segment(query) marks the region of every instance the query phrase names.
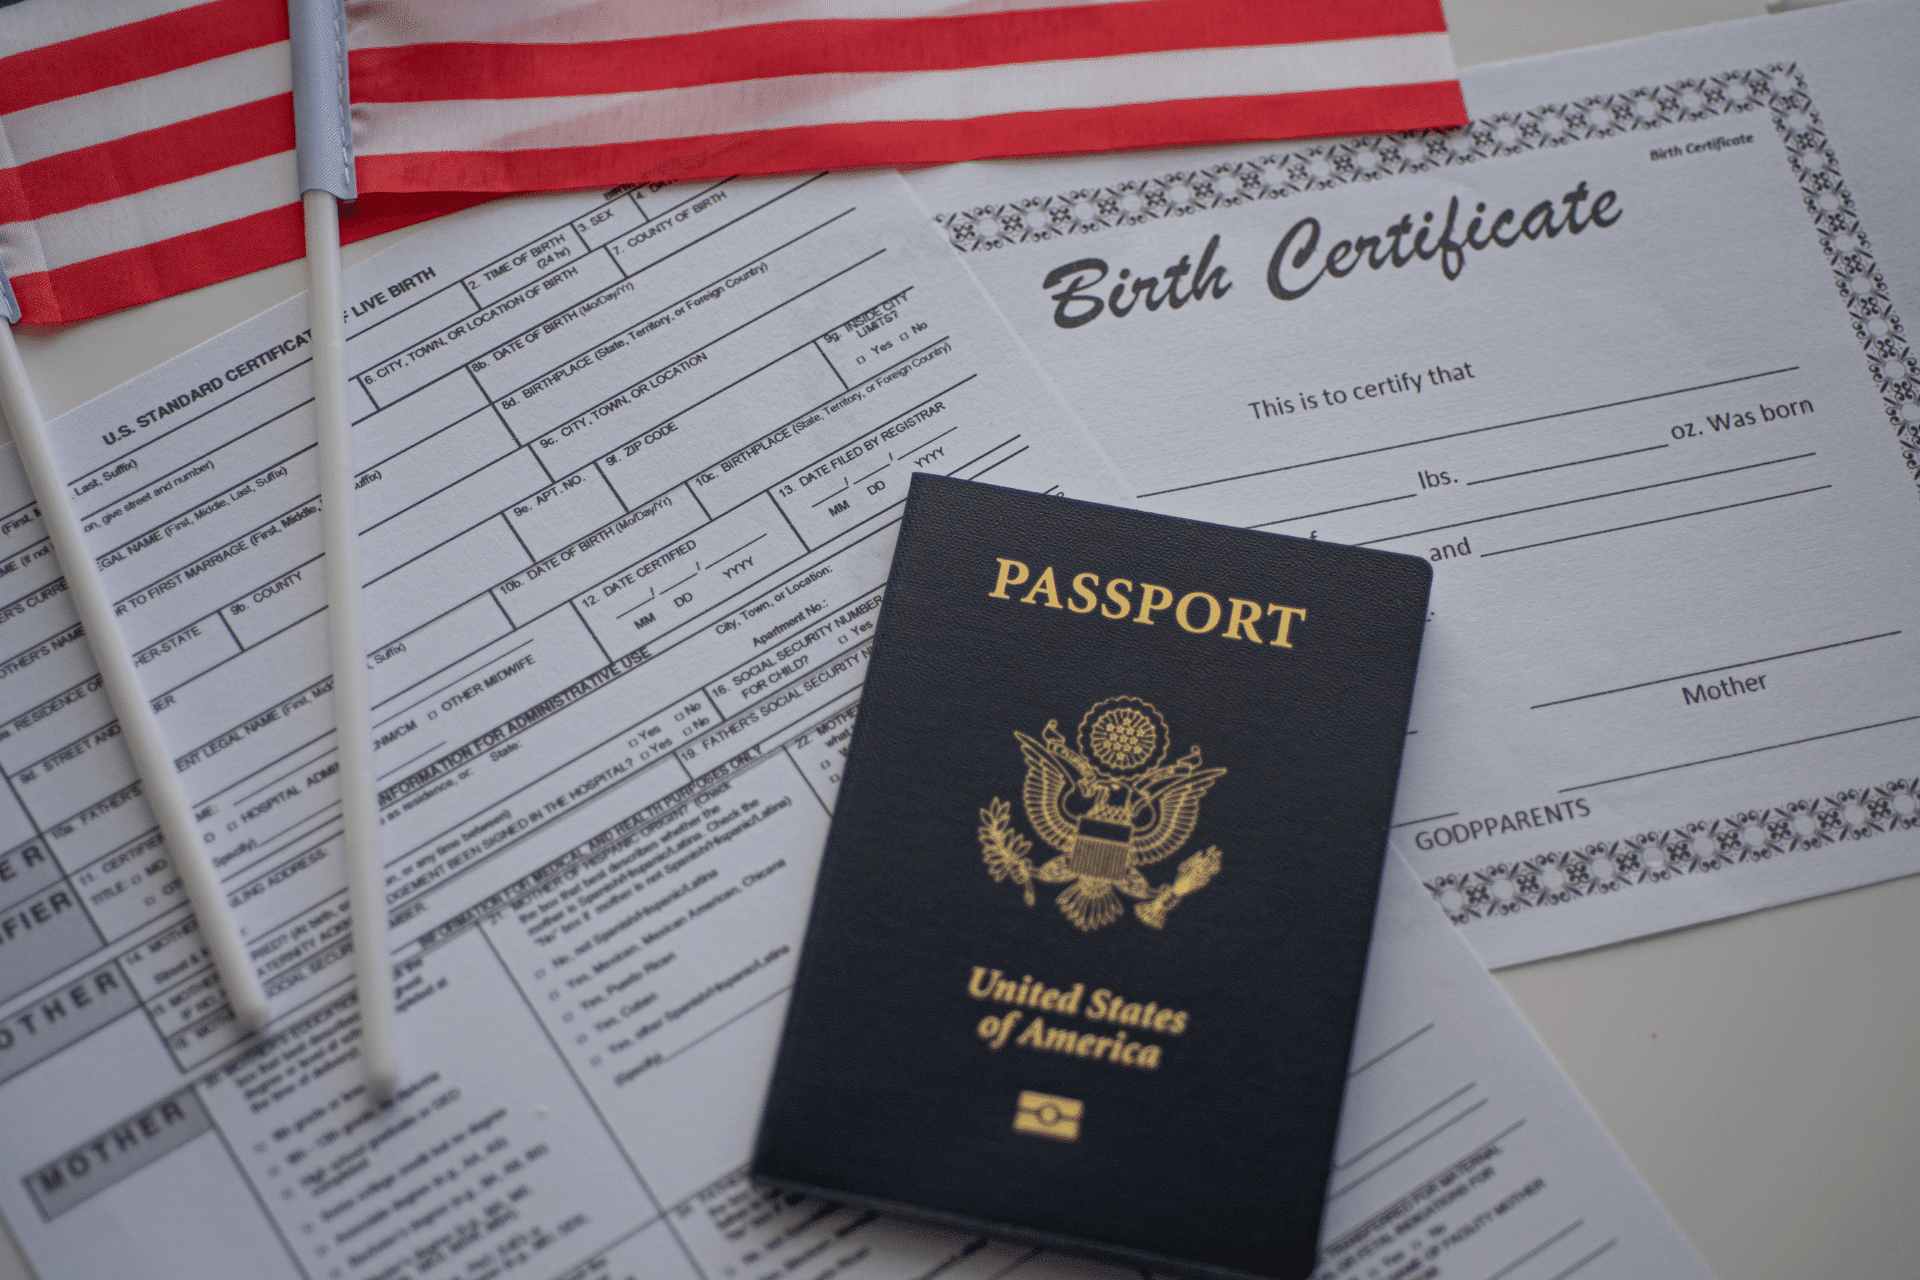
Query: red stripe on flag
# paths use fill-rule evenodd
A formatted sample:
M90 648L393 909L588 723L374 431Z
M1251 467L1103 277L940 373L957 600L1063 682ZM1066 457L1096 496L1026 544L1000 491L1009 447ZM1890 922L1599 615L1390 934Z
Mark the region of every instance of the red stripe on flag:
M50 156L0 172L0 223L44 217L161 186L294 149L292 94L284 94Z
M303 219L300 204L294 203L164 240L14 279L14 286L26 320L35 323L68 323L209 284L304 255Z
M65 324L150 302L305 256L302 206L294 203L154 243L101 256L51 270L20 275L11 281L27 324ZM352 242L484 202L491 196L457 192L379 195L362 198L341 224L342 242Z
M510 99L646 91L794 75L926 71L1191 49L1274 45L1446 31L1439 0L1353 0L1329 5L1316 0L1134 0L1128 3L912 19L795 21L729 28L687 35L582 43L444 43L359 49L349 54L352 96L356 103Z
M357 174L362 190L529 190L575 188L641 181L678 181L764 173L861 166L942 163L984 158L1447 127L1463 126L1468 119L1457 81L1236 97L1008 114L953 121L893 121L815 126L575 148L359 156Z
M287 5L275 0L213 0L204 4L0 58L0 115L149 77L288 39Z
M380 234L468 208L498 198L495 192L383 192L363 194L357 202L341 207L341 243L352 243Z

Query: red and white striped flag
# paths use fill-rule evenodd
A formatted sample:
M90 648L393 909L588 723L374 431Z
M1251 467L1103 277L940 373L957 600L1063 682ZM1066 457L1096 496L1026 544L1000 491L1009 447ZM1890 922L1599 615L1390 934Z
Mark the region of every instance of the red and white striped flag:
M28 323L65 323L161 298L304 256L304 240L295 162L286 0L24 0L0 9L0 259ZM484 196L371 195L342 224L343 239L358 239L475 203Z
M1437 0L523 0L349 0L349 44L359 199L342 238L362 238L500 193L861 165L921 164L983 157L1456 126L1466 117ZM284 0L23 0L0 8L0 258L29 322L65 322L166 296L302 255Z
M990 157L1463 125L1466 119L1439 0L558 0L359 0L349 6L356 156L363 190L516 190L867 165L921 164Z

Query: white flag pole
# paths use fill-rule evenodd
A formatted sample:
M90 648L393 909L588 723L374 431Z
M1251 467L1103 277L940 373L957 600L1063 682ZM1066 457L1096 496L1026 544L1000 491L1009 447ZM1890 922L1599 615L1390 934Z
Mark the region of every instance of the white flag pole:
M142 790L158 822L171 863L181 879L237 1022L248 1032L258 1031L271 1018L266 995L195 822L186 792L116 616L112 602L70 500L52 444L11 330L21 315L4 273L0 270L0 407L9 425L44 524L142 782Z
M372 760L372 725L355 508L355 457L349 401L337 200L355 198L343 0L289 0L298 172L305 218L315 418L317 425L337 755L342 796L345 856L354 950L363 1072L372 1096L380 1102L392 1097L399 1080L397 1028L380 828Z

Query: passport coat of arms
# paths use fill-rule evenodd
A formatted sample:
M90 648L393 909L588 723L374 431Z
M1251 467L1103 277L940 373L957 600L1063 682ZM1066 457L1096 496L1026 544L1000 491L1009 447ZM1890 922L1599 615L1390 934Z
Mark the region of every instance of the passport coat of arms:
M1035 905L1034 882L1066 885L1054 901L1068 920L1083 933L1103 927L1123 915L1122 894L1135 899L1134 915L1157 930L1181 899L1205 885L1220 870L1222 852L1212 845L1182 861L1173 880L1155 887L1140 870L1180 852L1198 824L1201 800L1227 769L1205 767L1197 744L1171 764L1165 763L1172 739L1165 720L1151 703L1130 696L1099 701L1082 717L1072 745L1050 719L1038 739L1017 729L1014 734L1027 765L1022 791L1023 808L1034 833L1059 855L1037 866L1027 856L1033 845L1012 826L1010 804L996 797L981 813L978 833L986 866L995 881L1011 880L1021 886L1026 904Z

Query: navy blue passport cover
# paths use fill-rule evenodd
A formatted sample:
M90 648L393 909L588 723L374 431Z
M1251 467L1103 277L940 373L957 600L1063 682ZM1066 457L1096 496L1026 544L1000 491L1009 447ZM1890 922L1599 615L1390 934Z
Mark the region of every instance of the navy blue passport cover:
M913 479L752 1169L778 1188L1135 1265L1209 1277L1305 1277L1312 1269L1427 604L1431 566L1416 558L1253 532L919 474Z

